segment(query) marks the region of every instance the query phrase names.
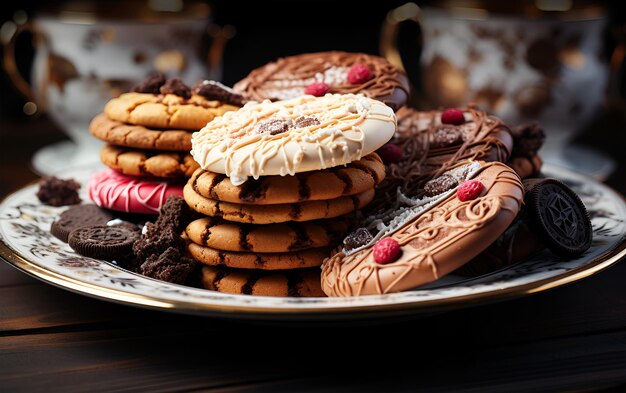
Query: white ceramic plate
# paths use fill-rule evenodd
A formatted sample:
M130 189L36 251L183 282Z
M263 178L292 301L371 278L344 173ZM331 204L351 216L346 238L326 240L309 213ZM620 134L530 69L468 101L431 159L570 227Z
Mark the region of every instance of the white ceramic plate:
M50 225L65 208L45 207L36 198L37 185L28 186L7 197L0 205L0 256L18 268L48 283L89 296L127 304L186 313L244 318L335 319L355 319L427 312L444 308L460 307L489 301L500 300L541 291L580 279L606 268L626 255L626 205L622 197L609 188L591 179L553 167L548 167L543 169L547 175L564 180L580 195L591 215L594 231L594 240L591 249L578 259L565 261L545 252L525 262L477 278L467 279L450 275L419 289L401 293L350 298L291 298L225 294L206 290L171 284L137 275L104 261L83 257L73 252L70 247L49 234ZM84 186L94 167L64 171L63 178L73 177L83 184L81 197L88 202Z

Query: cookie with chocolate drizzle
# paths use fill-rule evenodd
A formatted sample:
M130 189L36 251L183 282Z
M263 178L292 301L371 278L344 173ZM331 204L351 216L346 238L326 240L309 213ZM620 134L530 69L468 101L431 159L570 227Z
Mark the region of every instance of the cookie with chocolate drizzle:
M246 77L234 85L233 90L245 94L259 101L266 99L275 100L285 100L299 97L306 94L307 87L315 83L322 83L326 85L330 93L343 94L359 93L382 102L396 110L406 104L410 93L410 86L407 76L384 58L362 53L353 53L338 51L330 51L297 55L282 58L254 70Z

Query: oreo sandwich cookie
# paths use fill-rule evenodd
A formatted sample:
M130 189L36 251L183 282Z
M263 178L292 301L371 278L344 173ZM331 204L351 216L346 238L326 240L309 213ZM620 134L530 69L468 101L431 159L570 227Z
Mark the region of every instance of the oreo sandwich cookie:
M95 205L91 204L85 204L72 207L61 213L59 219L52 223L50 231L53 235L64 242L68 242L68 235L74 230L82 227L98 225L106 225L109 221L113 219L113 216L109 213Z
M132 247L134 242L139 239L140 233L123 225L112 226L102 225L92 226L79 228L72 231L69 236L68 242L71 248L83 256L110 261L124 259L132 254Z
M578 256L590 248L592 240L592 228L589 215L584 205L576 193L560 180L549 178L547 179L531 179L523 180L526 192L525 203L528 209L529 218L539 237L553 253L561 257L570 258Z

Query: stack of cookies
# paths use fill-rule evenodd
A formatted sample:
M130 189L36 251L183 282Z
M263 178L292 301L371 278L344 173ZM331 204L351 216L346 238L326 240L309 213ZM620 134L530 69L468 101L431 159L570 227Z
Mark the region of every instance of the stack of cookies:
M167 198L172 195L182 195L182 186L198 166L189 153L191 146L191 135L217 116L238 108L242 103L242 97L216 82L204 81L199 83L192 89L177 78L167 79L161 74L155 74L134 88L133 92L123 94L107 103L103 113L95 117L90 124L91 135L107 142L100 154L101 161L110 168L93 176L88 187L89 196L99 206L114 210L136 213L156 214Z
M319 267L330 251L350 231L350 218L374 198L374 188L385 178L385 167L374 151L384 145L396 131L396 118L392 109L381 102L359 95L328 95L322 97L306 96L285 101L249 103L237 111L226 113L210 122L192 138L192 155L200 165L184 188L184 199L191 208L204 216L188 224L185 231L189 255L203 264L202 281L205 288L224 292L272 296L322 296Z

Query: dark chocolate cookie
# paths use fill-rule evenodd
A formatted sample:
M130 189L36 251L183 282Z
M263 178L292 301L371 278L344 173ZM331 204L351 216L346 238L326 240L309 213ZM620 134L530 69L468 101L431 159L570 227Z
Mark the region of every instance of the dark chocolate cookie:
M132 247L134 242L139 239L139 233L123 225L109 226L103 225L78 228L72 231L69 236L68 242L71 248L83 256L110 261L125 259L132 254Z
M140 266L139 272L143 275L157 279L177 284L183 284L187 283L190 276L198 265L197 262L190 258L182 256L178 249L173 247L169 247L161 255L153 254Z
M73 179L64 180L53 176L44 176L39 182L39 189L36 195L41 202L47 205L54 206L62 206L79 204L81 200L78 194L80 184Z
M91 204L73 206L61 214L58 220L52 223L50 231L53 235L64 242L68 242L68 235L74 230L83 227L98 225L106 225L107 222L113 219L113 216L109 213L95 205Z
M530 218L540 238L554 254L563 257L570 258L578 256L584 252L590 247L592 240L592 228L589 215L584 205L576 193L563 183L555 179L528 179L523 182L527 192L525 199L525 203L528 208Z

